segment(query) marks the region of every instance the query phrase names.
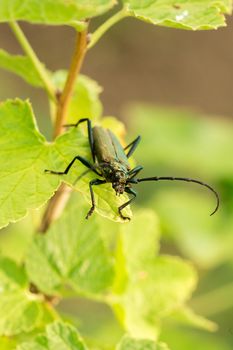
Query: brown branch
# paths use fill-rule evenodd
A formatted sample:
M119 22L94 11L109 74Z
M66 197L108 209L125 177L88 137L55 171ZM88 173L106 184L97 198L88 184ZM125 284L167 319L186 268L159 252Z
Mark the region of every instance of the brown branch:
M66 204L69 198L72 191L72 188L67 185L63 183L59 188L52 198L50 200L45 211L40 225L38 229L39 234L40 233L45 233L48 229L51 223L57 219L60 215L65 207Z
M67 111L73 92L76 80L81 68L87 49L87 43L88 39L87 30L79 33L77 37L75 48L69 71L65 85L62 93L57 96L57 109L55 127L54 134L54 138L62 134L63 130L63 125L67 116ZM48 204L42 219L41 224L38 230L39 233L45 233L48 229L50 225L53 221L59 217L65 206L68 200L71 193L71 188L63 183L55 194L50 200Z
M83 61L85 55L87 50L87 30L79 33L77 37L74 54L71 63L70 69L68 75L62 94L58 98L58 104L57 108L56 121L54 133L54 138L62 133L62 127L65 122L65 120L67 113L68 106L72 96L77 76L79 74Z

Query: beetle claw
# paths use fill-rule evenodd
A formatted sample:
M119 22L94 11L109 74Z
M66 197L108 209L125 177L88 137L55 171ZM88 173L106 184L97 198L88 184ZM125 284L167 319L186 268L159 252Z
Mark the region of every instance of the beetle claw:
M91 215L93 214L95 207L91 207L87 214L85 218L88 220Z
M119 209L119 214L122 219L125 220L126 220L130 221L131 219L130 218L123 215Z
M128 217L124 217L126 216L121 215L121 217L123 220L127 220L129 221L132 220Z

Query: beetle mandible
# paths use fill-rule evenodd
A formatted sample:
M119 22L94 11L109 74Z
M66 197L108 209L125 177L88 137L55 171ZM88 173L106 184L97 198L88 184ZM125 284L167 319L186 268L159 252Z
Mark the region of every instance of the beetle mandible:
M140 135L124 148L123 148L115 134L111 131L100 126L92 126L90 118L83 118L74 124L63 125L66 127L77 127L80 123L87 122L88 134L89 143L93 162L93 164L81 156L77 155L68 165L64 171L45 170L45 172L52 174L63 175L67 174L76 160L80 161L84 165L91 170L102 179L97 178L89 182L89 186L92 205L86 216L86 220L91 216L95 209L95 198L93 190L93 186L95 186L107 183L112 183L112 186L116 193L116 195L120 195L125 192L133 196L133 197L119 207L118 210L120 217L125 220L130 220L130 218L123 215L122 210L132 202L136 198L137 194L133 189L131 185L146 181L157 181L166 180L192 182L206 187L214 193L216 198L216 206L214 210L210 215L212 215L218 210L219 204L219 197L217 192L208 184L198 180L190 178L165 176L157 177L135 178L143 168L140 164L132 169L130 169L128 158L133 154L141 139Z

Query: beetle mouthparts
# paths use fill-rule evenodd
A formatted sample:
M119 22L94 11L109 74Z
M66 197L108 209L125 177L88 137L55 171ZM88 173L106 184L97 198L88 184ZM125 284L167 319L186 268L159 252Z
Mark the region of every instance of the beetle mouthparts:
M116 195L120 195L124 193L125 189L125 184L120 183L118 182L114 182L116 183L112 183L112 186L116 193Z

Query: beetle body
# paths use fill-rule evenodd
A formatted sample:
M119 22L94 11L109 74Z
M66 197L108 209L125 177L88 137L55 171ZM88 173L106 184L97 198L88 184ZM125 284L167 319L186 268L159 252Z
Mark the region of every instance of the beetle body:
M96 174L99 177L90 181L89 186L92 205L86 217L88 219L92 214L95 208L95 198L93 190L93 186L100 185L106 183L110 183L118 196L125 192L133 196L133 197L119 207L118 210L120 217L125 220L131 220L122 214L122 210L132 202L136 198L137 194L132 187L133 184L137 184L144 181L157 181L166 180L192 182L206 187L215 194L217 202L215 209L211 215L213 215L217 210L219 206L219 197L217 192L209 185L199 180L182 177L173 177L169 176L141 178L136 178L137 174L144 168L139 165L132 169L130 169L128 158L132 155L139 143L141 138L139 136L127 146L123 148L115 134L108 129L98 126L92 127L90 119L84 118L79 120L76 124L64 125L69 127L71 126L76 127L83 122L87 122L89 143L92 156L93 163L78 155L70 162L64 171L45 170L45 172L52 174L61 175L67 174L76 160L79 161Z
M127 157L118 139L109 129L105 129L99 126L95 126L93 129L93 142L94 150L97 159L98 169L101 174L101 176L105 178L106 182L110 182L118 195L124 193L130 167Z

